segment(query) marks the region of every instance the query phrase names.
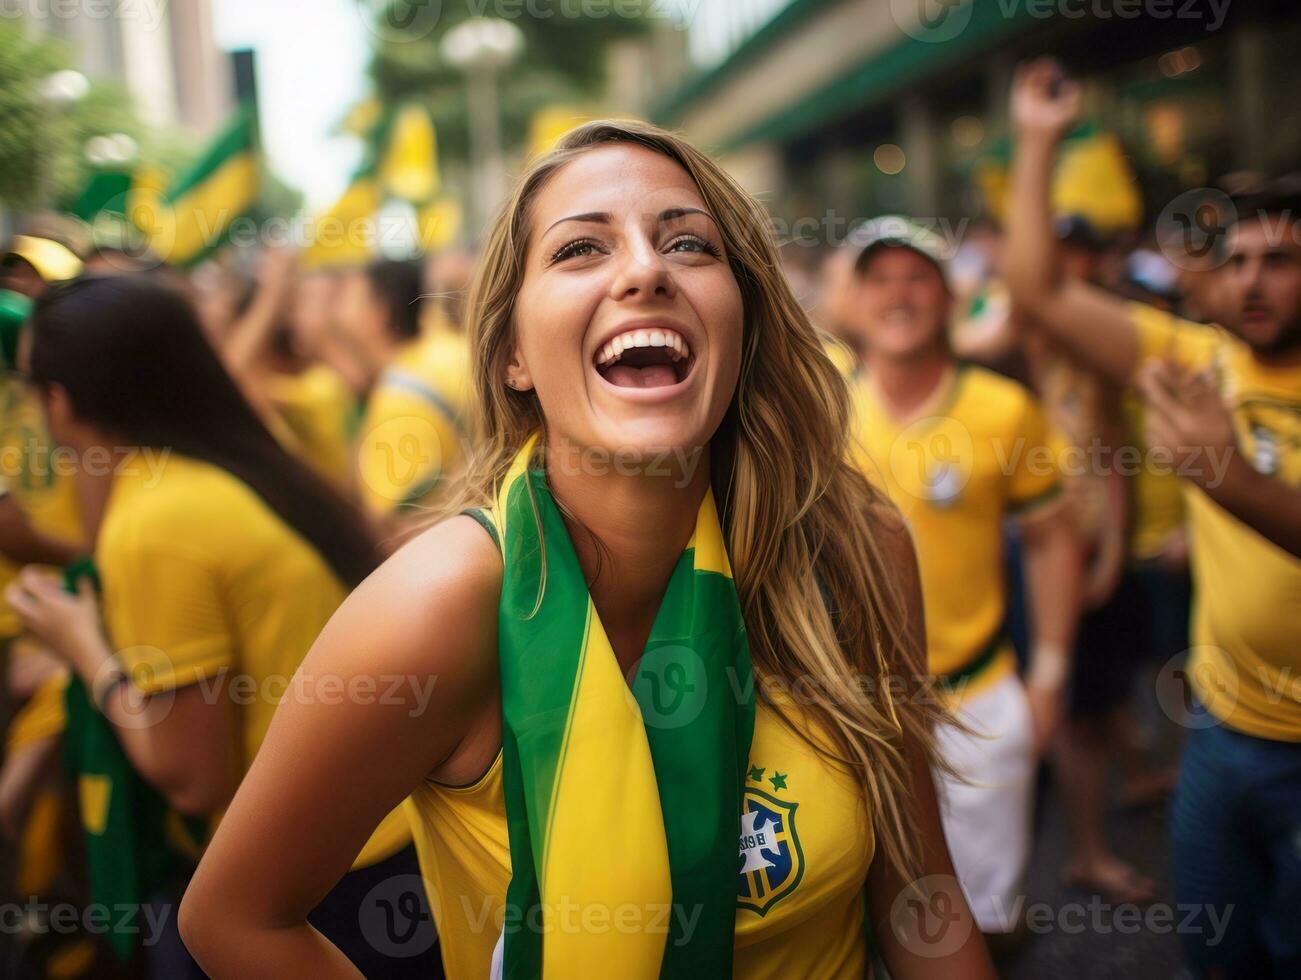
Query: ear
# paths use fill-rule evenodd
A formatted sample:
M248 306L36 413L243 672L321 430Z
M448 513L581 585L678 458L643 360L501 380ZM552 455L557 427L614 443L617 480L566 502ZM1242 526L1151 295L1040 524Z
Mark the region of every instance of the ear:
M517 343L513 348L505 373L505 383L514 390L521 391L528 391L533 390L534 386L529 370Z
M62 385L55 383L43 389L43 401L49 427L53 433L60 433L67 432L76 421L76 413L69 393Z

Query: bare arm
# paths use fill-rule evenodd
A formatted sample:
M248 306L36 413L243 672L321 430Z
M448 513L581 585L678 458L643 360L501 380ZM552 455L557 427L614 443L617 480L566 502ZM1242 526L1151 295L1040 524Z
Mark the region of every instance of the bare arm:
M119 684L109 695L103 709L133 767L181 813L202 816L217 811L229 800L239 780L241 763L238 753L238 716L235 704L227 693L224 677L149 696L127 683ZM65 659L92 693L114 657L101 626L93 589L84 580L79 595L66 594L57 578L29 568L5 591L6 598L29 630Z
M1064 500L1028 516L1021 522L1023 557L1033 635L1026 684L1038 751L1045 752L1060 721L1079 612L1082 580L1082 560L1072 521Z
M287 248L267 249L262 256L262 266L254 298L248 308L236 321L224 345L222 354L228 369L237 380L243 382L265 352L278 317L284 308L293 279L296 255Z
M911 764L916 823L911 829L918 837L919 881L908 881L882 856L874 860L867 879L867 900L876 939L891 977L895 980L927 980L939 976L961 980L993 980L995 974L984 942L957 880L942 828L932 773L919 745L907 748ZM908 623L914 632L918 648L925 650L925 630L921 586L913 544L906 530L883 536L888 560L903 579Z
M1141 356L1138 337L1124 302L1093 286L1061 277L1057 263L1057 241L1052 229L1051 184L1053 165L1059 141L1078 115L1079 87L1062 81L1058 67L1045 58L1020 68L1014 85L1011 111L1016 129L1012 177L1011 206L1004 263L1006 281L1014 303L1027 314L1027 327L1044 331L1088 365L1119 384L1129 382Z
M1155 361L1146 366L1139 381L1148 406L1146 421L1149 446L1165 449L1177 462L1177 471L1200 487L1216 504L1292 555L1301 558L1301 490L1276 478L1259 472L1249 463L1239 447L1229 409L1208 373L1190 375L1174 364Z
M212 977L274 976L318 979L359 976L349 961L307 923L308 914L340 879L377 823L427 776L452 755L473 724L497 699L496 622L501 576L501 561L487 535L469 518L454 518L427 532L388 561L345 602L315 644L275 716L268 736L221 824L184 897L179 924L187 947ZM378 678L383 691L397 679L396 696L380 699L315 697L304 678L320 679Z

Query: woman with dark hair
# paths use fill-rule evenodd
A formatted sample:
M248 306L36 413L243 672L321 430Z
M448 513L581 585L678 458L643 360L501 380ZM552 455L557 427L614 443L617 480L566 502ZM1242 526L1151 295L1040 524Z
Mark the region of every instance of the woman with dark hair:
M193 309L183 297L145 277L81 279L46 295L36 306L22 359L41 399L54 438L77 454L82 467L113 472L93 551L102 586L102 627L90 589L71 596L55 580L29 570L5 594L30 630L67 659L98 711L111 725L130 764L176 812L213 819L223 811L261 744L280 699L325 699L328 678L288 686L309 646L344 597L376 565L377 549L360 514L277 442L242 395L206 339ZM415 869L406 822L396 808L379 822L338 887L313 912L314 921L366 971L396 975L360 931L359 904L375 883ZM429 964L412 966L428 977Z

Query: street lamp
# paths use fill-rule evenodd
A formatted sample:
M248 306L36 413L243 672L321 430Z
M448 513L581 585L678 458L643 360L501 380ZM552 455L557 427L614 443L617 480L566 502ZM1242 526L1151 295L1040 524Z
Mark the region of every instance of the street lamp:
M466 75L472 160L476 179L475 204L477 227L484 227L504 194L506 181L501 141L497 74L515 61L523 50L524 36L514 24L500 19L476 17L467 20L448 31L441 44L441 51L448 63Z

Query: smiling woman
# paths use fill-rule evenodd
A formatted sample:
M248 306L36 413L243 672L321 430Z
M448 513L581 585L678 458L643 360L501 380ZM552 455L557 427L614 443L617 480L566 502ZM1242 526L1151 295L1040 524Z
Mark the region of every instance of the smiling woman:
M865 915L894 978L993 976L944 849L931 778L934 722L942 715L925 679L920 598L911 544L895 513L846 462L848 392L782 276L764 210L714 163L680 139L645 124L597 122L576 129L522 178L486 243L469 315L478 417L477 445L447 516L402 550L354 593L323 633L302 669L315 675L437 676L429 705L283 702L263 750L232 804L181 908L183 935L212 975L352 976L349 965L305 920L384 808L411 794L410 813L449 977L863 977L869 968ZM934 930L911 915L939 893L950 913Z

